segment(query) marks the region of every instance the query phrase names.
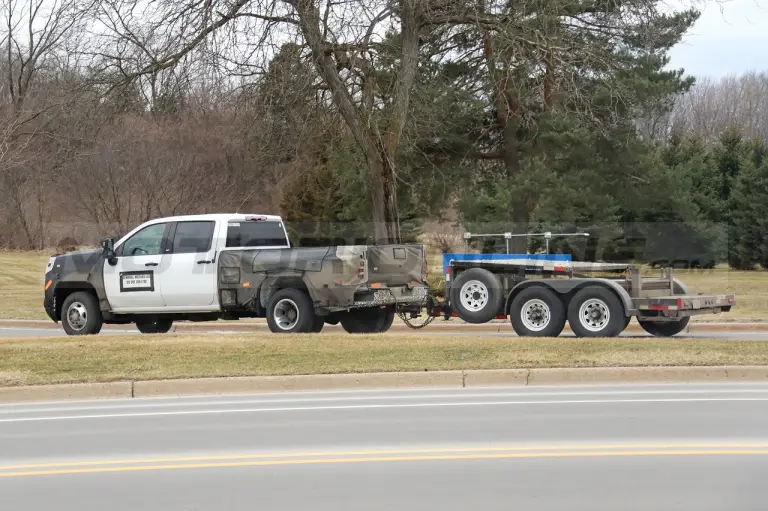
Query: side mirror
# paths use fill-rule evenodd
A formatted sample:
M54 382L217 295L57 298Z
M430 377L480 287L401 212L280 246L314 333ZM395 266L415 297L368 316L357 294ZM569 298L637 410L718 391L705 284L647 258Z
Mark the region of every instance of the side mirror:
M114 239L110 238L106 238L102 243L103 253L104 251L104 256L108 263L113 266L117 263L117 260L114 249Z

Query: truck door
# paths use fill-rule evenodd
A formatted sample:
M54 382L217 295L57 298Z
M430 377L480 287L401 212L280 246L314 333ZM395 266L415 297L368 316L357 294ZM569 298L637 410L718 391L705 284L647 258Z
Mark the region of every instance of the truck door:
M163 255L162 251L171 223L159 223L147 226L137 232L117 247L115 251L117 262L113 267L105 260L103 274L106 294L113 312L136 312L161 309L165 306L159 284L159 270Z
M169 241L162 259L160 275L160 285L164 302L169 310L206 310L215 307L216 287L216 240L217 221L182 221L174 223L169 236Z

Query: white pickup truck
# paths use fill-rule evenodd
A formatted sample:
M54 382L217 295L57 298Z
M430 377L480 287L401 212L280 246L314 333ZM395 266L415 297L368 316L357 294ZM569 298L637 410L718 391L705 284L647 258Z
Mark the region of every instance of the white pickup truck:
M51 256L46 269L44 301L45 310L53 321L60 321L68 335L97 334L104 323L126 324L134 322L142 333L161 333L169 331L174 320L205 321L266 316L270 331L282 333L319 332L325 323L340 323L349 333L373 333L386 331L391 325L396 311L420 310L427 297L425 252L421 245L346 246L311 248L292 248L281 217L267 215L213 214L154 219L139 226L117 241L106 239L100 249Z

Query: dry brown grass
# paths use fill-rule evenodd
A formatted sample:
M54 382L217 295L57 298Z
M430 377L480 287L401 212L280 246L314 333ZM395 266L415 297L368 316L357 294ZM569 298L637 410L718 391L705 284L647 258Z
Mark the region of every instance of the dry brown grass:
M42 305L43 299L43 280L45 268L49 254L41 252L0 252L0 319L46 319Z
M434 337L407 335L369 336L339 336L332 334L285 336L261 334L216 336L187 334L158 336L118 335L83 338L0 339L0 386L16 385L193 377L374 372L509 368L564 367L734 365L768 364L768 342L753 341L618 339L593 340L553 339L530 340L462 337Z

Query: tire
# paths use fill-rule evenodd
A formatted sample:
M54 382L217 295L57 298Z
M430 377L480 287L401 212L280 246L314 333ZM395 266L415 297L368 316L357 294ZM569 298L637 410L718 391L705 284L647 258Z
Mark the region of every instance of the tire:
M683 331L687 327L691 317L685 317L678 321L662 321L664 322L643 320L638 319L638 322L643 329L650 334L657 337L671 337Z
M487 270L477 268L473 268L461 273L452 284L450 290L451 307L461 319L469 323L484 323L494 319L501 310L504 299L501 282L496 275Z
M71 336L80 335L94 335L99 333L103 325L103 320L97 297L89 292L76 292L69 295L64 301L62 305L61 318L63 328L67 334Z
M315 316L314 324L311 331L313 333L320 333L325 325L325 321L324 317L315 315L317 316Z
M168 318L158 318L154 319L144 319L136 321L136 327L141 333L148 334L161 334L169 332L171 329L173 324L173 320Z
M277 291L270 297L267 307L267 323L272 333L307 333L312 332L315 325L315 317L314 307L310 298L307 293L298 289L288 288Z
M393 307L388 307L384 309L377 307L373 307L351 311L341 318L341 323L342 327L347 333L354 334L360 334L383 333L389 330L394 320L395 312Z
M563 330L566 322L566 313L564 304L558 295L550 289L536 286L524 289L513 299L509 312L511 324L515 332L522 337L558 337Z
M577 337L616 337L625 329L626 317L622 303L613 291L599 287L587 287L577 292L570 302L568 309L568 321L571 328Z

